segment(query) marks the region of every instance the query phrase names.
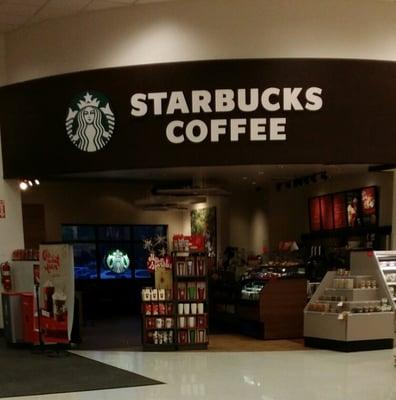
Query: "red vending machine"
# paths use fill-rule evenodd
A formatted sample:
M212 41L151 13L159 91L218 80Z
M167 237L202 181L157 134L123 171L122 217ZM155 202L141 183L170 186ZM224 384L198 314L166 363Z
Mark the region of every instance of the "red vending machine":
M39 341L38 332L35 331L34 316L34 297L33 293L22 293L21 295L23 322L23 337L25 343L38 343Z

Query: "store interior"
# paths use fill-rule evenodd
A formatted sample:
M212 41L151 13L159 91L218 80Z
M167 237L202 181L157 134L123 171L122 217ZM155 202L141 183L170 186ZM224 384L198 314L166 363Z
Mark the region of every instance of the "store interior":
M327 272L348 268L351 249L390 250L391 244L393 174L377 165L263 165L160 169L101 172L52 177L22 191L22 201L25 248L37 249L40 243L67 242L74 245L77 331L74 338L81 349L129 348L138 350L142 345L142 288L155 286L155 276L146 269L150 252L160 256L172 253L175 235L192 235L192 215L197 211L210 210L205 232L209 245L205 250L207 254L208 298L209 350L268 349L303 349L303 311L316 285L307 286L307 282L319 283ZM354 195L363 188L376 188L376 219L357 218L353 226L336 227L335 220L328 226L314 227L311 201L319 196L345 193L345 202L352 201ZM115 277L106 270L103 257L116 248L128 256L128 269ZM280 323L276 316L289 323ZM285 277L289 279L269 279L274 277Z

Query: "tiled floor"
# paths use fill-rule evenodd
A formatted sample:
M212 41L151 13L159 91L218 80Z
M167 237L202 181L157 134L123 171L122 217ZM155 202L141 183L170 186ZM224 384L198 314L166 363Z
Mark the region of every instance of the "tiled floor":
M396 400L396 369L393 362L392 350L351 353L347 354L327 351L311 350L312 351L252 352L183 352L157 353L102 351L79 351L78 354L125 369L165 382L164 385L123 389L18 398L14 400L143 400L177 400L181 399L236 400Z

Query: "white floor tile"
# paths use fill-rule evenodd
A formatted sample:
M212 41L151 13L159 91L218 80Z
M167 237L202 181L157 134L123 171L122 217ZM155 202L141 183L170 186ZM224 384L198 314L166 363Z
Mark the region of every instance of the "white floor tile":
M12 400L40 399L47 400L175 400L183 399L234 400L396 400L396 371L391 350L351 353L347 354L327 351L304 351L216 353L212 352L178 352L158 353L99 351L81 351L75 353L161 381L166 383L161 385L133 388L17 398Z

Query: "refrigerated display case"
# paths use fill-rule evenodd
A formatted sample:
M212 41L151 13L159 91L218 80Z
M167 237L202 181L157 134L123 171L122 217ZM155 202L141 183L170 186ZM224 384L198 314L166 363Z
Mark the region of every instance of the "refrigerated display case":
M304 310L304 330L305 344L310 347L325 348L348 352L353 351L393 348L394 336L394 328L395 306L376 255L373 251L352 251L350 270L341 270L328 272L317 290Z

